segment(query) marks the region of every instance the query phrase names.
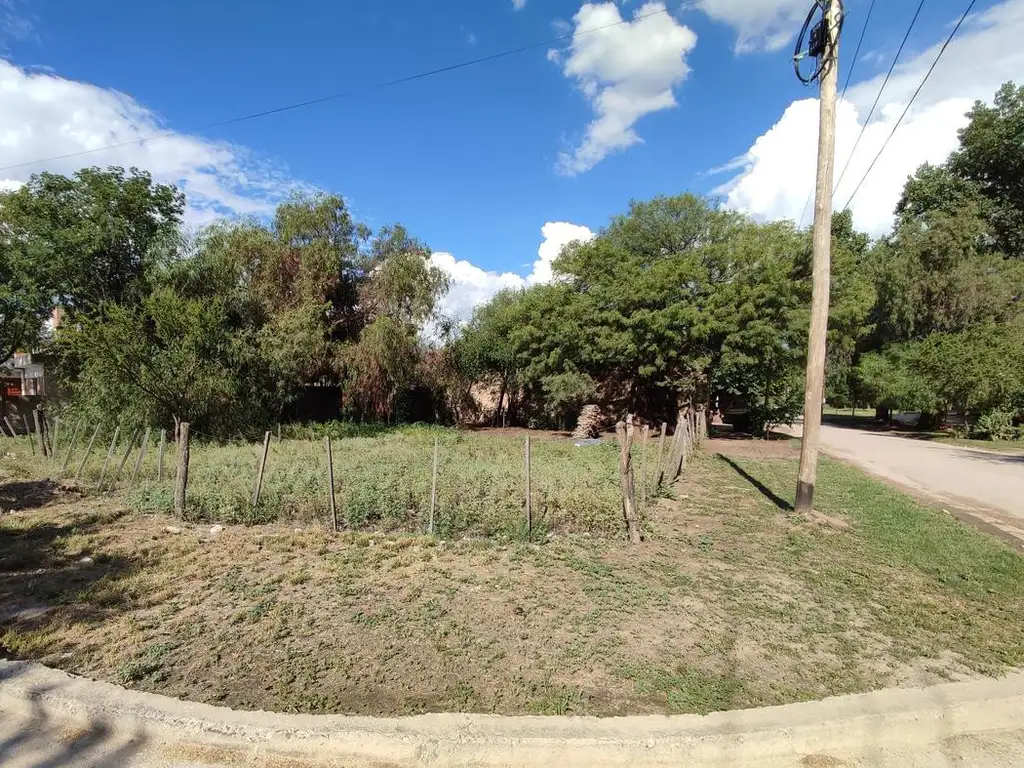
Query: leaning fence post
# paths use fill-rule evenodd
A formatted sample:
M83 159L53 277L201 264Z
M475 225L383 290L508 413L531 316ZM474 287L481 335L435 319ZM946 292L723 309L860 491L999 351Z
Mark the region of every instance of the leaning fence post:
M137 428L133 432L127 444L126 450L116 470L112 476L107 487L108 491L112 490L114 486L117 482L134 448L134 443L140 434Z
M433 455L431 494L428 525L428 534L433 535L435 522L435 514L437 502L437 487L438 473L439 451L439 438L435 437L435 441Z
M638 544L642 541L636 507L635 487L633 475L631 453L633 438L632 433L622 421L615 426L620 449L620 458L619 467L623 498L623 511L630 543Z
M185 514L189 461L189 432L190 426L188 422L181 422L179 428L177 476L175 490L175 511L179 518L183 519Z
M333 466L333 457L331 436L327 435L324 441L327 460L328 490L328 497L329 509L331 514L333 529L334 533L338 531L338 521L337 516Z
M98 422L95 427L75 476L75 482L79 483L87 461L93 449L97 437L100 430L100 425Z
M524 452L525 466L525 503L528 535L532 534L533 526L532 494L531 461L531 443L530 436L528 433L525 438Z
M114 434L106 455L106 457L102 466L98 483L96 487L98 490L102 490L103 482L108 466L112 458L120 432L120 425L116 425Z
M6 424L7 428L10 433L12 438L17 438L17 433L9 417L4 417L4 423Z
M158 451L158 473L157 477L159 483L164 480L165 472L165 454L167 433L166 429L161 429Z
M70 441L68 444L60 472L61 477L68 469L71 458L81 427L83 420L79 419L74 427Z
M38 435L42 455L45 459L49 457L49 452L47 448L43 425L42 412L37 408L33 410L33 415L36 431Z
M29 439L31 450L33 456L36 454L35 441L27 415L23 413L22 418L26 435Z
M262 454L258 469L256 485L254 492L252 505L254 509L258 506L260 498L271 437L271 432L266 430L264 438Z
M149 440L151 434L151 430L148 426L145 430L141 445L139 454L136 460L130 480L128 489L129 493L132 491L139 475L148 446Z
M654 486L655 490L659 489L662 485L664 476L663 455L667 432L667 422L661 423L661 431L659 439L655 477L655 482Z
M666 478L669 483L674 482L680 473L685 447L684 443L685 427L685 414L680 409L669 454L669 463L666 474Z
M647 465L647 448L650 430L649 425L645 424L642 429L641 434L641 504L643 509L646 510L648 498Z

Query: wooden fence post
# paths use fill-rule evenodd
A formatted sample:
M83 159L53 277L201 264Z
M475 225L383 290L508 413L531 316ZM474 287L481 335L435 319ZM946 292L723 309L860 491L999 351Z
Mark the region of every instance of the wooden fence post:
M42 456L45 458L49 458L49 452L47 448L43 424L42 412L37 408L33 410L33 415L36 431L39 437Z
M632 544L638 544L642 541L636 507L635 488L633 475L631 451L633 439L631 432L623 422L619 422L615 427L620 449L620 461L619 465L623 499L623 511L629 539Z
M129 493L132 491L139 475L143 463L144 457L148 449L149 438L151 434L151 430L148 426L145 430L141 445L139 454L136 460L130 480L128 489Z
M338 521L337 516L333 466L333 457L331 436L325 436L325 446L327 461L328 489L328 495L329 509L331 514L333 530L336 534L338 530Z
M158 465L158 469L157 476L158 482L163 482L165 477L165 454L167 433L166 429L161 429L158 451L158 457L157 461Z
M185 513L190 448L189 443L189 432L190 426L188 422L181 422L179 429L177 474L175 490L175 511L179 519L183 519Z
M435 437L433 457L431 494L430 507L427 533L433 536L435 524L435 514L437 502L437 488L439 455L439 438Z
M667 422L661 423L661 431L658 446L657 461L655 467L655 482L654 486L655 490L659 489L662 485L665 473L663 463L663 456L667 432Z
M26 435L28 437L30 444L31 452L33 456L36 454L35 441L27 415L23 413L22 418Z
M4 417L4 421L10 434L12 438L17 438L17 433L9 417Z
M120 425L115 425L115 431L103 464L101 470L98 484L96 485L97 490L102 490L103 482L108 466L112 458L120 432Z
M263 483L265 470L272 432L266 431L264 436L262 456L259 464L255 490L254 492L252 505L254 509L258 507Z
M647 449L650 430L649 425L645 424L642 429L641 434L641 503L642 509L646 510L648 498L647 461Z
M97 437L100 430L100 424L97 423L89 441L84 455L79 466L75 476L75 482L79 483L87 461L93 449Z
M76 423L69 443L68 444L60 472L61 477L68 470L73 451L84 419L79 419Z
M525 503L528 535L532 534L533 526L532 493L531 462L531 443L530 436L528 433L525 438L524 452L525 466Z
M134 443L139 435L139 430L135 428L127 444L126 450L116 470L111 477L107 487L108 491L112 490L117 482L134 448Z

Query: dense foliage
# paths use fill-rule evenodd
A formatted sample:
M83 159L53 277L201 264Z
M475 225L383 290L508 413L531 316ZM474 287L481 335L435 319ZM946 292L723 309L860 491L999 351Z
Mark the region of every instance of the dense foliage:
M554 265L561 282L503 294L477 312L457 345L467 371L506 393L512 419L562 425L583 400L598 399L620 411L631 410L656 421L689 403L742 409L757 432L792 418L801 408L809 293L809 237L786 222L758 223L692 195L634 203L592 241L568 247ZM961 146L942 167L923 166L906 184L892 233L874 243L854 229L849 210L835 215L826 387L828 403L846 408L861 404L921 411L926 425L952 409L978 424L1019 420L1024 413L1024 335L1020 309L1024 275L1024 89L1006 85L991 106L977 103L961 136Z
M186 420L221 437L300 417L313 389L326 394L336 412L316 413L374 422L468 420L484 412L497 423L570 427L583 403L598 401L619 412L632 411L657 423L687 405L741 411L756 432L789 420L800 411L810 295L810 236L789 222L759 222L692 193L632 203L591 241L569 244L554 263L555 281L497 295L458 330L433 314L449 278L431 263L429 248L397 224L373 232L354 220L342 197L323 195L296 197L280 205L273 219L220 222L189 236L182 235L183 196L138 170L90 168L69 178L43 173L15 192L0 194L0 359L17 349L51 345L78 408L153 425ZM975 104L957 150L940 166L923 166L907 182L891 233L875 241L855 230L849 210L835 214L826 388L830 405L921 410L927 423L954 409L985 435L1013 433L1024 410L1024 91L1008 83L990 104ZM56 306L67 314L55 336L45 322Z
M104 419L116 414L130 422L168 425L187 419L199 430L221 436L255 429L285 417L311 384L332 387L350 417L386 420L395 417L401 396L429 377L421 331L438 298L447 290L447 277L430 263L428 249L396 224L375 234L353 220L342 198L323 195L293 198L279 206L272 223L253 220L217 223L188 238L179 229L183 200L173 188L153 184L146 174L136 171L86 169L71 179L44 174L19 191L0 197L0 218L6 238L1 267L22 277L10 280L1 296L5 351L39 342L50 308L61 305L67 313L52 342L78 408Z

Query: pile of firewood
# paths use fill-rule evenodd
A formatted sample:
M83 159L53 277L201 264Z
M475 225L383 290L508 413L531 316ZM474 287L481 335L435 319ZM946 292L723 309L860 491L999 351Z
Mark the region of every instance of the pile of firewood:
M583 407L581 411L576 429L573 433L572 437L577 440L597 438L602 433L604 426L604 420L601 409L598 405L591 404Z

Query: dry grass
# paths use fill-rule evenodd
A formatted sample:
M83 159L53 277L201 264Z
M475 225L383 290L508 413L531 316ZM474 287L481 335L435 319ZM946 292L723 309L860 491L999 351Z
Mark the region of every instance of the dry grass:
M999 543L842 465L825 461L820 474L818 517L803 520L786 508L796 467L793 460L701 457L691 465L673 500L659 500L648 509L642 546L584 534L562 535L541 543L352 532L333 537L320 525L231 526L213 536L208 525L179 524L161 515L126 514L116 500L35 493L33 505L0 517L0 601L6 607L0 634L8 652L95 677L206 702L283 711L389 714L444 710L542 714L693 712L796 701L899 684L918 684L999 672L1024 664L1024 560Z

